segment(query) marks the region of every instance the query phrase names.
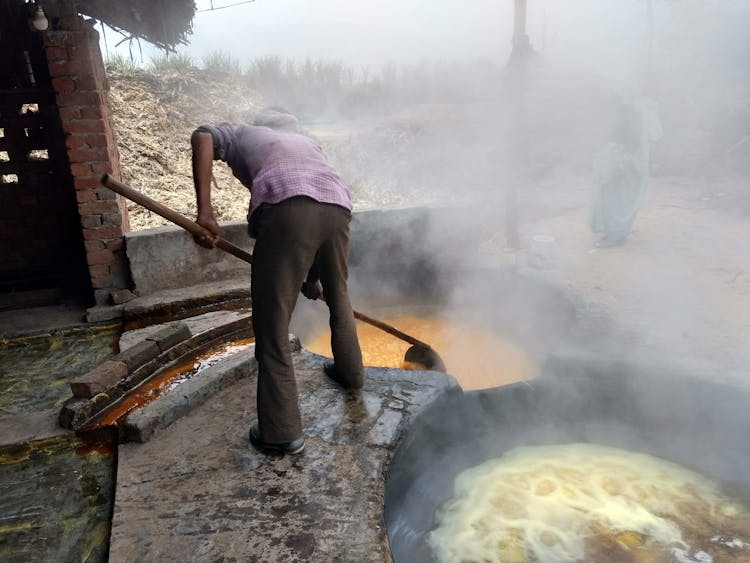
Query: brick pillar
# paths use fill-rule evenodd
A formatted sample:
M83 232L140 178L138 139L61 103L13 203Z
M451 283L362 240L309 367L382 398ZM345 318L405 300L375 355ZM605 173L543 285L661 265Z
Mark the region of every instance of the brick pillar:
M45 47L50 74L58 105L77 199L86 254L96 305L112 305L112 292L132 286L129 266L124 249L124 233L129 230L127 210L123 198L101 185L100 180L104 172L120 178L119 157L108 94L109 88L99 46L99 38L91 20L86 21L75 14L59 19L54 30L45 32Z

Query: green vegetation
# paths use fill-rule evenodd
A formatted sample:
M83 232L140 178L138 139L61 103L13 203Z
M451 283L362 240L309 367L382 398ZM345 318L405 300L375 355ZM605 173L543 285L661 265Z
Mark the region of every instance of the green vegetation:
M240 75L242 75L240 63L226 52L220 50L209 53L203 60L203 68L208 71L213 72Z
M430 62L408 65L388 64L376 70L365 67L356 68L336 60L310 59L299 61L273 56L258 57L243 63L224 51L219 50L210 53L199 63L186 54L163 52L152 57L145 70L157 75L162 74L183 76L185 81L196 80L195 72L200 71L235 78L261 94L268 103L283 106L301 117L333 118L365 113L395 110L412 104L449 103L481 100L496 96L500 89L502 69L490 63L467 63ZM108 59L107 66L120 72L132 73L141 68L131 58L116 53Z
M149 66L149 70L156 73L182 73L196 69L195 61L190 56L179 53L168 53L164 52L152 57Z
M126 74L133 74L139 67L132 58L118 53L116 53L108 57L105 63L107 68L110 68Z

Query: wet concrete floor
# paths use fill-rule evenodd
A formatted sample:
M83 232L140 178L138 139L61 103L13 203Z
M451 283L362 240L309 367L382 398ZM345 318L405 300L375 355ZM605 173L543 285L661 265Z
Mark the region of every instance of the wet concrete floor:
M324 359L303 349L293 353L307 440L306 451L295 458L257 452L248 442L248 428L255 415L256 366L251 349L240 352L250 368L245 375L142 444L121 444L116 450L87 448L72 434L56 425L60 406L70 394L68 381L111 357L121 330L117 324L40 331L21 337L4 339L0 348L2 398L0 419L0 561L388 561L390 557L383 517L385 469L399 436L416 414L440 394L460 391L454 379L445 374L368 367L365 389L349 393L327 378L322 370Z
M106 561L108 556L109 526L114 500L115 454L112 450L87 448L73 434L60 428L56 421L62 402L70 396L69 380L95 366L111 354L119 332L118 324L36 331L24 336L2 338L0 342L0 500L0 560L11 562L44 561ZM37 319L28 319L24 326L32 328L33 321L45 322L43 311ZM21 325L10 323L10 328L21 329Z
M456 382L447 374L367 368L365 389L349 393L327 379L322 370L323 358L303 350L293 353L306 435L306 450L296 457L259 453L248 444L248 430L255 413L257 367L253 366L249 376L226 388L143 444L123 444L119 449L117 500L113 518L110 557L112 561L375 561L390 561L383 516L385 468L400 434L417 412L437 396L447 392L459 392Z

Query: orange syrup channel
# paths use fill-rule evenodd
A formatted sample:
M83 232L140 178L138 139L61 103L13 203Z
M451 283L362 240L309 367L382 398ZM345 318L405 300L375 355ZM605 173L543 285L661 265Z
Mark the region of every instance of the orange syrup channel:
M156 376L149 378L98 414L93 417L80 431L84 432L108 426L116 426L123 417L132 411L149 403L158 397L164 392L175 387L181 383L196 376L205 369L234 354L247 347L254 342L254 337L230 342L222 346L183 362L163 371Z

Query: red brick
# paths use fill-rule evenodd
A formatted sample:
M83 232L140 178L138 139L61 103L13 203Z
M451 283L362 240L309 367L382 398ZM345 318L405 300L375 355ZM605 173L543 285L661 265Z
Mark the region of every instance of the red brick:
M85 146L86 136L79 134L68 134L65 138L65 143L67 148L70 149L80 148ZM60 111L66 110L72 108L64 108ZM74 119L79 119L79 116L71 118Z
M76 89L76 84L74 80L66 76L58 77L52 79L52 84L54 91L60 94L64 94L74 92Z
M69 60L65 61L51 62L48 66L51 77L76 76L80 75L82 76L89 75L92 70L89 62L81 60Z
M57 47L65 45L65 39L69 31L47 31L44 35L44 42L48 49L51 47Z
M101 180L99 176L88 175L90 176L79 176L74 179L75 190L90 190L92 193L92 199L97 199L96 194L95 188L101 187Z
M119 226L121 227L124 222L118 206L118 211L113 213L102 213L102 223L105 225Z
M81 218L80 223L83 228L93 228L102 226L102 215L82 215Z
M117 201L104 201L99 200L79 205L79 212L81 215L100 214L110 212L120 212L116 202Z
M68 55L67 51L64 47L50 46L45 49L48 62L56 62L66 60Z
M102 133L103 134L92 134L86 135L85 139L88 146L93 147L104 147L108 146L108 139L106 134Z
M124 238L119 238L121 239L116 239L106 242L106 248L112 251L118 251L124 249Z
M87 176L91 175L92 171L90 164L80 163L72 163L70 166L71 172L74 177L83 176Z
M91 277L91 282L92 288L97 289L108 289L112 287L114 276L108 274L107 276L101 277Z
M67 50L67 54L70 60L83 61L90 63L92 60L89 45L85 44L85 40L80 42L83 44L77 44L69 46Z
M127 364L122 361L106 361L84 375L73 380L70 383L71 390L74 396L88 398L114 387L123 379L127 376L129 372Z
M75 89L82 92L89 91L97 91L101 89L94 78L90 76L80 76L75 79Z
M83 236L84 240L106 240L118 238L123 235L121 227L109 226L104 226L99 228L87 229L83 229Z
M84 247L85 245L86 252L96 252L102 250L104 250L106 246L104 242L99 240L89 240L84 242Z
M81 189L75 188L77 189L76 194L76 199L79 204L94 201L96 200L96 194L93 190L89 189Z
M66 131L73 133L102 133L106 132L106 123L100 119L80 119L67 122L65 125Z
M68 107L72 106L87 107L101 105L104 100L101 94L96 92L76 92L74 93L58 95L58 105L61 107Z
M107 157L107 153L106 148L76 148L68 151L68 155L70 162L88 162L105 160Z
M80 30L80 17L71 14L71 17L67 18L63 15L60 19L59 24L62 29L65 29L62 44L68 47L75 46L85 42L86 40L86 36L84 32Z
M96 189L97 194L97 198L102 201L117 201L120 196L115 192L105 187L100 183L99 185L100 187ZM101 179L101 175L96 178Z
M86 256L87 262L89 266L102 265L108 264L112 263L114 259L113 254L111 251L105 249L100 251L87 253Z
M94 265L89 267L89 269L92 285L95 289L111 287L114 276L107 265Z
M91 169L94 173L102 175L106 173L107 174L112 174L112 162L91 162Z
M80 119L80 107L76 106L72 106L68 107L59 107L59 114L63 122L76 119Z

